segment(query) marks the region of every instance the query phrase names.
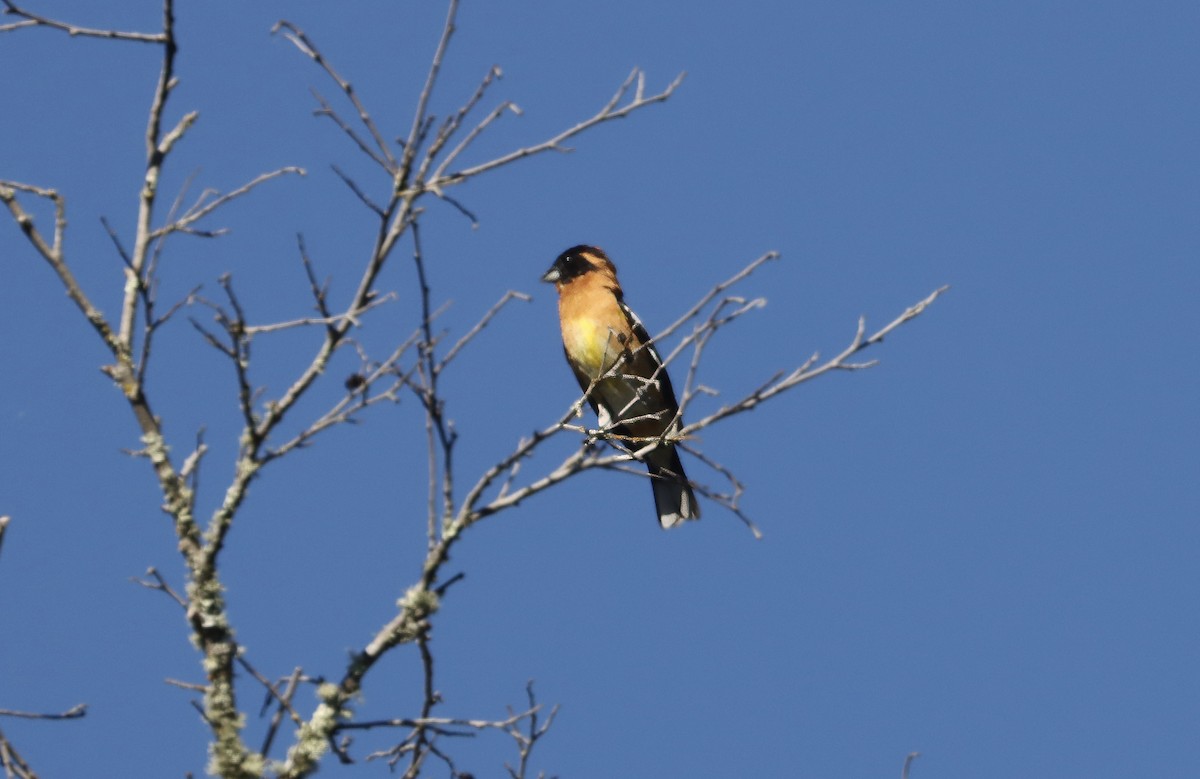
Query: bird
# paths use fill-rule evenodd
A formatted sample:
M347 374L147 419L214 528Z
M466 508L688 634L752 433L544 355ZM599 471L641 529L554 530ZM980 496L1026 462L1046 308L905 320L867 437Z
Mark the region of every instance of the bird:
M566 359L598 418L600 428L615 435L615 441L631 453L644 449L651 442L678 432L681 422L677 400L663 362L643 325L624 300L615 265L599 247L581 244L562 252L541 279L555 285L563 346ZM663 441L640 456L648 469L659 523L665 530L700 517L700 509L674 443Z

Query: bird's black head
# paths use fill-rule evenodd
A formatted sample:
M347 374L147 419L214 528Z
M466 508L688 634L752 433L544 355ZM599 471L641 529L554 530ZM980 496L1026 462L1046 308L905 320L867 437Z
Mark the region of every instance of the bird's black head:
M542 277L543 281L554 283L564 283L592 271L602 269L606 267L615 275L615 268L604 252L598 247L581 244L570 248L559 255L551 267Z

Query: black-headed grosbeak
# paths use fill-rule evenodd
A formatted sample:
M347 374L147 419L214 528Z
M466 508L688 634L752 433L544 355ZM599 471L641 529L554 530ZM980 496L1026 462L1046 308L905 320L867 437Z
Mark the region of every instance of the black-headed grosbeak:
M600 248L580 244L561 253L541 280L554 283L558 294L560 324L566 358L597 416L601 429L610 431L627 451L636 452L680 428L678 404L665 368L642 323L625 303L614 265ZM641 456L649 471L658 518L663 529L700 516L698 502L688 482L674 443L661 443Z

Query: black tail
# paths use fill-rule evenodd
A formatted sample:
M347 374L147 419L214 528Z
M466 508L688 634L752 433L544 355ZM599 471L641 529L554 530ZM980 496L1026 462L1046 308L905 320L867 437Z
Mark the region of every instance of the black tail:
M701 515L696 497L687 480L682 464L675 446L671 445L658 448L646 455L645 459L651 478L651 482L659 523L665 530L680 524L685 520L698 519Z

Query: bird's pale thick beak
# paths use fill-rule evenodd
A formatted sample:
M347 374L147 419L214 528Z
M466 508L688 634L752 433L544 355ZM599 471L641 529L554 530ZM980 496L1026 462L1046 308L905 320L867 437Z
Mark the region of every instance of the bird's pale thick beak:
M557 267L551 267L541 278L542 282L552 283L557 282L560 278L561 274Z

